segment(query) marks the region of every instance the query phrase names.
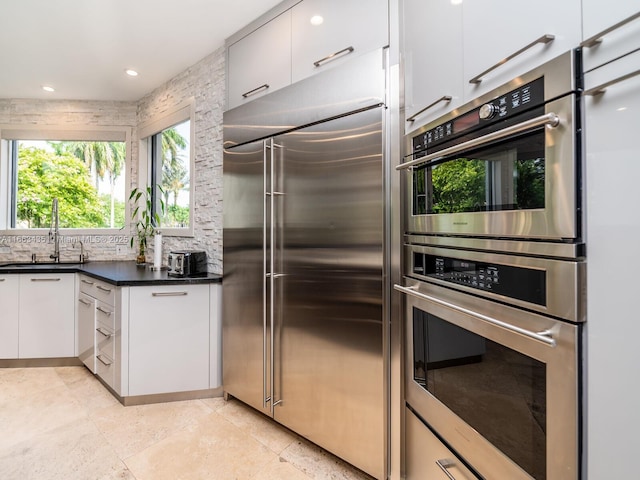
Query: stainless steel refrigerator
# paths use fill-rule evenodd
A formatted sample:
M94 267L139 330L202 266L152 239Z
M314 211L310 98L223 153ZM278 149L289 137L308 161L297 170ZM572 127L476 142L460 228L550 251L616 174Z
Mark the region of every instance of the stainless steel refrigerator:
M224 185L223 390L378 479L387 478L387 385L388 291L385 280L387 271L385 198L388 194L385 129L385 52L380 50L229 111L224 114Z

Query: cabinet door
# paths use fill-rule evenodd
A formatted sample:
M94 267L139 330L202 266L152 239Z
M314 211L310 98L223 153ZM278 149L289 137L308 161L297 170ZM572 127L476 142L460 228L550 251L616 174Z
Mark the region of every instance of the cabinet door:
M292 83L296 82L311 75L340 64L347 59L383 46L388 45L388 0L369 0L365 2L358 0L342 0L338 2L330 0L306 0L292 7L292 28L291 32L292 46ZM312 24L312 18L318 19L322 17L322 24Z
M133 287L130 291L129 310L129 396L209 389L209 285L177 285L168 286Z
M20 284L19 305L20 311L19 330L19 358L42 358L73 357L77 356L75 349L75 274L59 274L20 274Z
M584 68L587 71L630 52L640 48L640 18L631 19L640 12L640 0L613 0L606 3L605 9L601 0L582 0L583 26L583 40L587 41L596 37L600 37L600 42L593 44L589 41L583 50ZM611 27L620 23L624 24L601 37L600 34Z
M19 275L2 275L0 278L0 304L2 309L2 313L0 317L0 359L14 359L18 358L18 342L19 322L18 315Z
M277 90L291 83L291 12L287 11L272 20L260 28L228 47L228 66L227 70L228 104L226 108L231 109L254 99L260 96Z
M92 373L96 373L95 356L95 305L96 301L91 297L83 293L79 293L77 305L78 333L78 357L89 369Z
M638 179L640 175L640 145L637 139L640 122L640 75L610 85L601 96L585 95L586 207L587 216L586 227L588 253L587 286L587 351L588 377L587 388L588 416L588 476L592 479L637 478L635 433L640 426L640 416L637 412L638 382L628 380L637 377L638 350L637 340L640 335L640 323L638 319L638 279L632 264L640 236L640 218L637 205ZM585 75L585 91L640 70L640 51ZM610 462L614 456L625 461Z
M450 0L435 0L428 2L421 0L406 0L404 4L402 33L403 37L405 93L405 133L407 133L437 118L460 105L463 99L463 55L462 4L453 5Z
M519 0L476 0L469 2L463 2L464 60L464 77L466 93L466 100L470 100L579 45L581 37L581 0L541 0L534 2ZM510 56L539 39L545 35L552 35L556 38L548 43L537 43L500 66L482 76L480 83L468 83L473 79Z

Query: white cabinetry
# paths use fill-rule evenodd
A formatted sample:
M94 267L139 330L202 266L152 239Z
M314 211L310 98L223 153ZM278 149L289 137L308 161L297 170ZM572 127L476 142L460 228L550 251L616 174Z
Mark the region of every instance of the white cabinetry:
M463 45L462 22L462 4L453 5L449 0L437 0L429 2L422 0L405 0L403 15L403 54L405 70L405 105L406 131L408 132L432 120L457 107L463 103Z
M407 133L468 102L555 57L578 46L581 39L580 0L541 0L535 3L509 0L478 0L452 5L450 0L435 0L428 2L416 0L404 0L403 5L403 24L402 28L405 88L405 118L409 119L425 108L430 106L413 120L404 124ZM450 101L442 100L451 97Z
M331 67L336 66L348 59L384 46L388 44L388 0L368 0L365 5L361 0L342 0L338 2L331 0L305 0L292 7L291 34L292 52L292 79L293 83ZM314 21L321 18L322 22Z
M19 307L18 299L19 297L19 279L18 275L9 275L0 275L0 304L2 311L0 318L0 359L13 359L18 358Z
M291 83L291 11L286 11L250 34L228 47L227 83L228 87L228 110L253 99L281 88Z
M209 340L210 338L209 285L174 285L164 286L134 287L130 289L129 310L130 325L129 332L129 395L133 396L171 392L202 390L209 388L210 374Z
M427 426L422 423L410 410L405 409L405 429L406 463L405 467L407 480L445 480L455 478L455 480L477 480L478 477L473 474L456 455L436 437Z
M587 474L589 479L637 478L637 448L636 433L640 427L640 414L636 405L640 390L638 382L638 339L640 335L640 323L638 319L638 282L634 266L640 235L640 215L638 211L638 179L640 175L640 144L637 137L640 118L640 50L585 73L585 117L586 185L587 287L587 406ZM628 45L638 41L637 31L627 39ZM607 17L610 4L600 8L601 15ZM598 48L606 48L610 36L606 35ZM598 86L606 86L603 93L597 94ZM592 2L585 2L587 14Z
M20 274L19 307L20 311L19 328L19 358L44 358L73 357L77 356L76 352L75 327L75 274Z
M78 357L92 373L96 373L95 358L95 299L81 291L78 296L77 311L78 335Z

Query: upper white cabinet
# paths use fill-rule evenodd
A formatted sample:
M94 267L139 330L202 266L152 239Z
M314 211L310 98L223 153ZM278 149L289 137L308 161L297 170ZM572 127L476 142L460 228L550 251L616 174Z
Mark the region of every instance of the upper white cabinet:
M24 274L20 275L19 307L20 311L19 328L19 358L47 358L76 357L75 320L75 274L53 274Z
M338 2L331 0L305 0L292 7L291 39L292 47L292 79L293 83L319 72L338 65L350 58L370 51L388 44L388 0L369 0L365 2L358 0L342 0Z
M2 310L0 317L0 359L14 359L18 357L19 308L18 310L19 283L19 275L0 275L0 303Z
M583 16L583 48L584 70L588 71L594 68L640 48L640 0L614 0L607 2L605 7L601 0L582 0Z
M258 97L291 84L291 11L286 11L261 27L228 47L227 83L228 87L228 110Z
M535 2L519 0L475 0L463 3L464 61L464 77L467 100L472 99L493 89L527 71L579 45L581 38L581 0L539 0Z
M403 57L405 72L405 105L406 131L408 132L438 117L460 105L463 101L463 46L462 23L462 4L453 5L450 0L435 0L428 2L421 0L405 0L403 14Z

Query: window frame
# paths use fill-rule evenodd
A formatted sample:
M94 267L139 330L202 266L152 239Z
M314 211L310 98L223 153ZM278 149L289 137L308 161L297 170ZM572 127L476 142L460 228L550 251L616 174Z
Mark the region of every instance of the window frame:
M113 141L124 142L126 151L124 170L125 192L124 196L125 208L125 226L118 228L63 228L59 229L66 235L109 235L122 234L124 230L129 235L130 206L128 200L131 188L130 174L132 162L132 128L128 126L99 126L77 125L0 125L0 235L42 235L48 232L48 228L34 228L28 229L11 227L11 218L14 200L13 195L13 183L16 179L11 157L12 153L10 145L13 140L72 141Z
M195 190L194 185L195 161L194 147L195 143L195 99L193 97L177 105L173 109L165 111L140 125L138 131L139 142L138 189L143 190L153 185L152 176L154 170L152 166L153 159L152 154L152 143L154 135L186 121L190 121L189 131L189 225L185 227L175 227L171 228L160 225L157 229L165 236L194 237Z

